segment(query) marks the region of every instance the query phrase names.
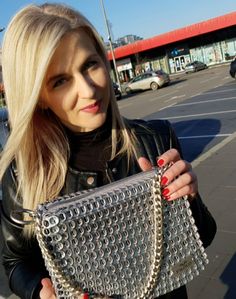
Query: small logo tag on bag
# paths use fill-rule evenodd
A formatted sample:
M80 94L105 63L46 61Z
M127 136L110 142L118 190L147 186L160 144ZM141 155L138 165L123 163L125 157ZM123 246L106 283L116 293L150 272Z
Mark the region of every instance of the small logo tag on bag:
M177 264L172 267L171 270L171 276L179 276L182 272L186 272L186 269L191 268L194 264L193 258L190 256L187 257L183 260Z

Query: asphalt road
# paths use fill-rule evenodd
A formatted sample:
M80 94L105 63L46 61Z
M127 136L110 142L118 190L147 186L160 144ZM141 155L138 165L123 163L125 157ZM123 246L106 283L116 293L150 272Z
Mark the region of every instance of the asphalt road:
M149 119L162 118L169 119L173 125L183 147L183 151L186 159L195 162L209 153L216 148L215 145L224 143L230 136L234 136L236 131L236 81L231 78L228 73L229 65L223 65L188 75L180 74L172 77L171 85L156 91L147 91L124 97L118 104L123 115L130 118L140 118ZM203 190L204 198L208 198L208 205L210 209L218 218L218 230L219 232L214 245L209 249L213 252L210 255L212 262L207 273L208 277L200 277L190 289L190 298L205 298L216 299L221 298L234 299L235 289L233 287L233 295L223 296L227 292L225 284L220 284L219 273L223 272L222 277L227 274L229 277L224 278L234 286L236 281L232 282L235 275L235 268L227 266L228 261L232 256L235 251L235 244L234 239L235 231L229 233L235 225L235 211L231 202L236 198L231 194L235 194L235 176L230 175L234 172L234 167L231 162L231 157L235 157L235 146L226 151L226 156L217 153L210 159L215 168L208 162L206 166L212 170L213 178L204 177L207 171L202 164L197 169L201 182L201 189ZM0 298L16 299L18 298L9 291L3 269L0 264ZM222 203L225 193L230 207L226 214L226 209ZM208 179L215 181L220 188L214 191L215 185L209 187ZM227 180L227 186L222 187L222 181ZM0 233L0 251L2 242ZM219 176L219 169L222 169ZM230 147L232 143L228 143Z
M207 151L212 147L236 131L236 81L229 76L229 65L216 66L205 70L190 74L181 74L173 77L170 85L155 91L148 91L136 93L125 97L117 103L123 116L130 118L135 118L154 119L161 118L168 119L173 125L182 145L184 154L186 160L191 161L195 160L198 156Z

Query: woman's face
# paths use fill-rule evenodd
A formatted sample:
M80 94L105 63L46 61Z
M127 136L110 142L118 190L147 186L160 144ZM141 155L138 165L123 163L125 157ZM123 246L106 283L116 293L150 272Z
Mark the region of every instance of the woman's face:
M77 132L89 132L101 126L105 121L107 113L110 95L110 81L108 72L104 63L97 51L91 39L83 29L79 29L78 31L69 33L60 41L59 45L54 54L51 61L44 81L40 99L44 106L51 109L59 118L64 125L70 129Z

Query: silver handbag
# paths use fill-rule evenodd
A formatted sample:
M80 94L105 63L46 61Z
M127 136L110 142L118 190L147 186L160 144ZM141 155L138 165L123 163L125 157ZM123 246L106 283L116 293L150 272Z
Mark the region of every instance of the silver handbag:
M36 235L48 270L53 282L58 298L76 298L83 292L88 292L92 298L102 298L106 297L130 299L153 298L169 292L189 282L203 270L208 261L192 216L188 200L183 198L170 202L162 199L160 182L163 170L156 168L150 171L140 173L102 187L57 198L56 200L39 205L35 213Z

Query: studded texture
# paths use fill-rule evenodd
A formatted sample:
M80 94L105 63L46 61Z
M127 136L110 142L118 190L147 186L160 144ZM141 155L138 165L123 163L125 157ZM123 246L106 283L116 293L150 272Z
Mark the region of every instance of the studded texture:
M172 202L162 201L160 182L162 173L156 169L148 172L141 173L114 183L95 189L66 196L39 206L36 215L36 234L48 269L57 293L57 298L76 298L83 290L99 296L121 295L121 298L129 299L154 298L170 291L190 281L203 270L208 261L197 231L187 199L182 198Z

